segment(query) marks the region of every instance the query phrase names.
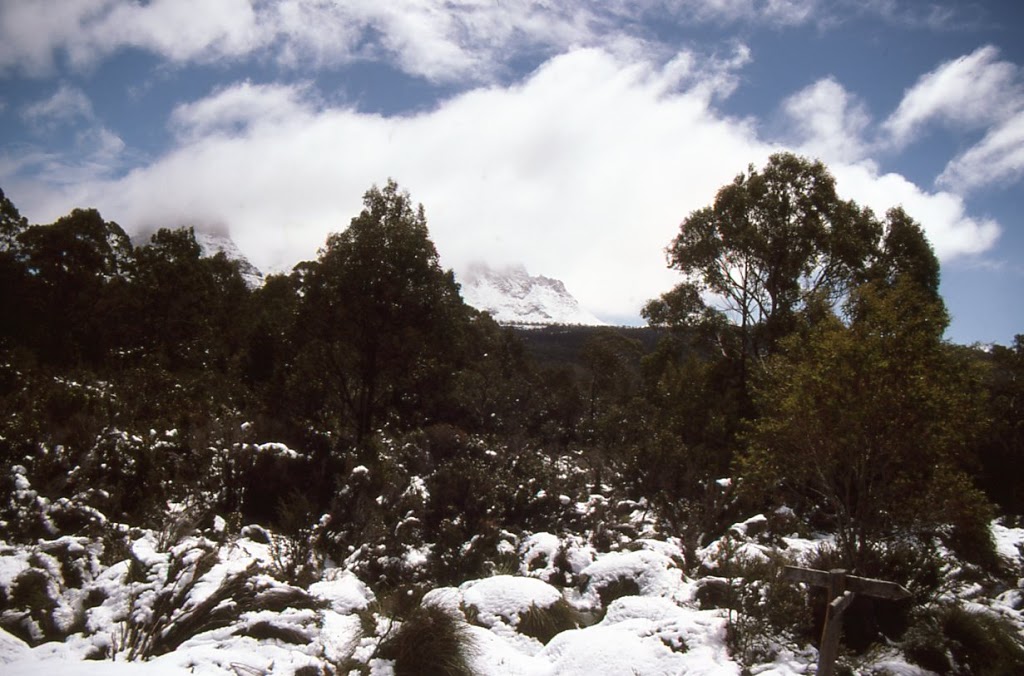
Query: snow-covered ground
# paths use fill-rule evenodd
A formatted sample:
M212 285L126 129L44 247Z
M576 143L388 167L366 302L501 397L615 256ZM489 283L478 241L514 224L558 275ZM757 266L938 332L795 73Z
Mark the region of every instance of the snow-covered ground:
M131 530L129 550L118 561L100 540L66 537L30 546L0 545L0 593L7 600L34 575L38 613L20 618L36 637L51 632L64 638L32 646L0 629L0 672L7 676L50 674L61 676L161 676L175 674L246 676L261 674L393 673L393 663L377 654L379 646L400 626L366 584L343 567L326 567L306 589L281 582L274 538L258 527L228 536L220 519L211 529L169 541L165 533ZM765 518L759 515L733 526L725 538L697 551L698 560L687 563L678 540L641 538L607 552L597 551L580 536L539 533L521 537L515 547L520 569L427 592L421 603L439 608L467 629L470 667L481 675L741 674L741 666L730 653L727 638L729 611L700 608L696 570L720 571L725 558L782 556L799 564L823 539L786 536L781 546L768 547L757 535ZM781 639L771 650L772 660L752 667L750 674L813 674L816 652L812 646L794 646ZM992 599L975 598L972 602L983 611L1007 617L1022 629L1022 579L1017 586ZM1024 529L992 524L1000 556L1021 571ZM931 673L907 663L896 651L881 651L869 663L868 670L907 675ZM536 632L536 614L557 610L576 620L547 637ZM966 587L946 591L970 597L973 591Z

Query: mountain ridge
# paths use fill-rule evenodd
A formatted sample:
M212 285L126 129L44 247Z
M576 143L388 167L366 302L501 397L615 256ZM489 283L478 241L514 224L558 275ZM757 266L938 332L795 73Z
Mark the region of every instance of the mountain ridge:
M541 275L531 275L522 264L496 268L482 262L475 262L456 274L464 301L477 309L489 312L499 323L519 326L568 324L573 325L602 326L607 324L581 306L578 301L566 288L562 281Z

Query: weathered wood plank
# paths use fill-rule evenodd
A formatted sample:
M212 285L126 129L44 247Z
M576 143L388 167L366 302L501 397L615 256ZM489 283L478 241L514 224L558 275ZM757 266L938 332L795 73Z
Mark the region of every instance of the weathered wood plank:
M788 581L799 582L809 584L814 586L827 587L829 583L829 572L814 569L791 566L786 566L783 571L782 577Z
M816 674L820 676L832 676L837 656L842 629L842 615L855 596L853 592L845 590L845 583L847 576L845 570L830 570L829 595L832 599L826 610L826 617L819 649L818 668Z
M847 589L862 594L884 599L899 600L911 597L911 592L902 586L892 582L854 576L847 576Z
M846 610L855 598L855 592L847 591L840 596L833 599L830 604L830 612L833 617L840 617L842 613Z
M886 581L849 575L842 569L827 571L791 566L786 566L782 573L783 579L826 588L829 600L820 644L817 676L832 676L837 655L842 628L841 617L858 593L886 599L903 599L911 596L910 592L900 585Z
M856 576L847 575L845 588L851 591L879 598L898 600L910 597L911 593L900 585L892 582ZM814 569L786 566L783 572L783 578L790 581L799 582L821 587L829 587L830 572Z

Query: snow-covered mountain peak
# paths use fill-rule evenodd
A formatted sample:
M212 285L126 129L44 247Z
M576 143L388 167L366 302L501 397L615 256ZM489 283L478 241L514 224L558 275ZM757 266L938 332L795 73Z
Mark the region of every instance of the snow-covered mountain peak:
M202 249L203 257L211 257L223 252L227 258L238 262L241 275L249 288L254 289L264 285L264 274L250 262L237 246L225 229L212 229L207 231L195 230L195 239Z
M201 249L203 257L212 257L222 252L229 260L238 261L242 278L250 289L255 289L263 286L265 275L256 266L252 264L237 246L231 237L228 229L224 226L205 226L193 228L195 238ZM134 246L143 246L148 243L156 228L140 230L130 238Z
M561 281L543 276L531 276L523 265L516 265L500 268L493 268L483 263L473 263L458 274L463 297L466 303L478 309L489 312L498 322L507 324L534 325L568 324L587 325L605 325L600 319L580 306L579 302L571 295Z

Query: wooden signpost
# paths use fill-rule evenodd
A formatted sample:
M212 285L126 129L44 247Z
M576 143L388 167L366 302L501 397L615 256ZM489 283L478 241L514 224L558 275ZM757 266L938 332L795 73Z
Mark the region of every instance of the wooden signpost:
M850 575L843 569L826 571L790 566L786 566L783 572L783 579L828 589L828 601L824 627L819 650L817 676L832 676L837 655L842 625L842 615L858 593L879 598L898 600L908 598L911 594L907 589L895 583Z

